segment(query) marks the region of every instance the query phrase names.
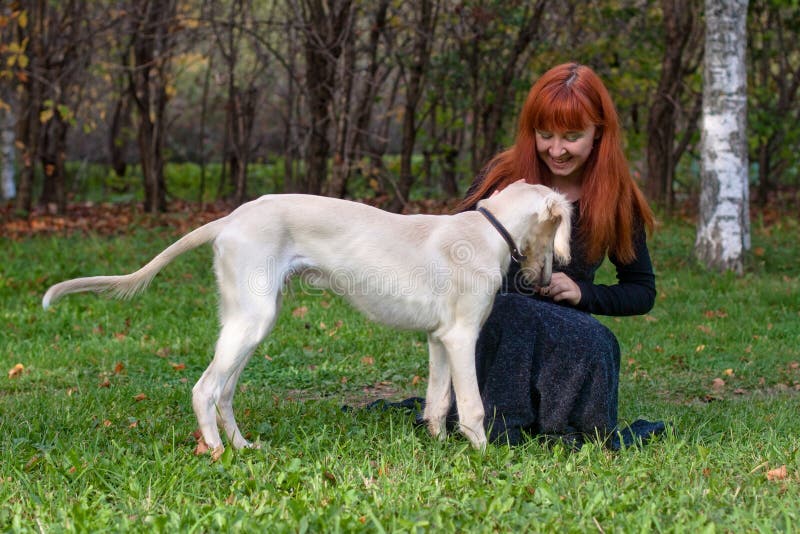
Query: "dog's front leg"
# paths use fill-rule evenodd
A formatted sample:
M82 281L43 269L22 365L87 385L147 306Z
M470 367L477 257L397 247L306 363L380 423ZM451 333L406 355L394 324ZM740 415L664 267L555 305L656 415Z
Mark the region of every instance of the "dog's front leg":
M457 328L452 330L442 337L442 342L446 350L455 393L459 417L459 430L467 437L474 447L481 450L485 449L487 442L484 426L484 409L478 386L475 357L475 346L477 339L477 329Z
M429 333L428 337L429 357L429 377L424 414L424 418L427 422L428 428L432 436L442 439L446 436L446 417L451 405L451 380L450 369L445 348L442 342Z

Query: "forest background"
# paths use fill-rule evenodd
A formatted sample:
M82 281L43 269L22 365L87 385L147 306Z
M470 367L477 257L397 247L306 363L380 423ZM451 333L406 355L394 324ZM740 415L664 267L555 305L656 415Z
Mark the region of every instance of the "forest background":
M6 3L0 10L0 117L5 215L25 215L40 210L62 214L71 200L139 201L147 212L166 211L176 197L204 202L222 199L234 205L264 193L293 191L363 199L393 211L411 211L413 198L456 198L490 157L514 140L516 113L533 80L553 65L573 59L593 67L608 85L622 118L629 160L651 202L667 210L696 204L699 191L699 118L702 110L703 2L696 0L501 1L221 0L29 0ZM757 204L797 210L800 64L800 4L793 0L752 0L747 12L747 117L752 199Z

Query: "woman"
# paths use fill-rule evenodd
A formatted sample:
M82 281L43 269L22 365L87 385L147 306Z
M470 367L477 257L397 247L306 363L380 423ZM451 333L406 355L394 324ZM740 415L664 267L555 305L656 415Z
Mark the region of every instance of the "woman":
M646 242L646 230L652 231L655 218L631 176L621 145L621 134L617 115L607 89L591 68L571 62L550 69L532 87L520 114L515 145L496 156L476 178L459 209L473 209L478 201L520 179L549 186L563 192L573 203L571 263L556 266L548 287L527 287L519 273L519 265L513 262L476 344L476 367L490 440L518 444L529 434L564 440L569 446L580 447L586 437L599 437L608 447L619 448L621 441L629 445L664 431L664 423L639 420L623 429L617 427L617 410L620 349L614 334L591 314L618 316L644 314L652 308L656 296L655 279ZM617 284L609 286L594 284L594 275L606 255L616 268ZM395 406L412 409L423 399L413 398L394 404L378 401L373 407ZM458 419L452 412L451 423Z
M520 266L513 264L476 345L476 366L491 439L519 443L525 434L553 436L579 447L586 436L599 436L618 448L617 403L620 351L615 335L590 314L618 316L644 314L652 308L656 294L655 279L646 242L646 230L652 230L655 218L630 174L622 148L618 118L607 89L591 68L570 62L550 69L532 87L520 115L515 145L495 157L470 187L460 209L473 209L477 201L519 179L549 186L564 193L573 204L572 262L557 266L548 287L527 288L516 275ZM625 443L663 431L664 424L639 421L621 433ZM616 268L618 284L608 286L594 284L594 275L606 255Z
M527 435L550 436L579 447L587 436L600 436L612 448L663 432L664 424L639 421L619 432L617 426L617 392L619 377L620 349L614 334L591 315L634 315L649 312L656 297L655 280L646 241L646 229L652 231L653 214L631 176L623 152L617 115L606 87L589 67L570 62L547 71L532 87L519 118L519 128L514 146L496 156L475 180L459 208L473 210L477 201L517 180L546 185L563 192L573 204L572 262L555 267L550 286L527 288L517 274L520 266L513 263L476 344L476 367L491 440L517 444ZM594 284L594 275L605 256L616 266L618 284L608 286ZM409 408L414 398L398 404Z

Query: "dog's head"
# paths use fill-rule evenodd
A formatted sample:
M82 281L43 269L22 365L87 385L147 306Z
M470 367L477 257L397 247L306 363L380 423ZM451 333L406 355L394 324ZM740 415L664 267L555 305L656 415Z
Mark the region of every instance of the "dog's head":
M521 266L520 273L526 283L535 286L545 286L550 283L554 258L563 265L570 262L570 246L572 206L563 194L542 185L532 185L518 180L497 193L479 202L478 206L484 206L498 216L511 232L521 251L526 257Z
M527 234L522 245L523 253L526 257L522 264L521 273L527 283L532 285L545 286L549 285L552 275L554 257L560 264L566 264L570 262L571 205L562 194L549 189L543 196L540 207L531 218Z

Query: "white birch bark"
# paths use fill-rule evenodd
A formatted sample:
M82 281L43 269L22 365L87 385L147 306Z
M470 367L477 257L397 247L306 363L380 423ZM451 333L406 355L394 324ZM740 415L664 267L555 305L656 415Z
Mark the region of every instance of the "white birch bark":
M720 271L732 270L740 274L743 272L745 251L750 248L750 238L747 143L746 130L746 69L745 65L747 0L705 0L706 35L705 48L702 133L701 188L695 254L698 260L709 268Z
M0 113L0 198L5 199L12 199L16 197L15 174L15 134L14 130L15 124L15 118L13 112L9 110Z

